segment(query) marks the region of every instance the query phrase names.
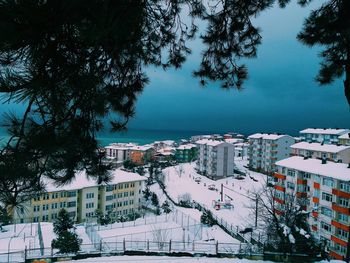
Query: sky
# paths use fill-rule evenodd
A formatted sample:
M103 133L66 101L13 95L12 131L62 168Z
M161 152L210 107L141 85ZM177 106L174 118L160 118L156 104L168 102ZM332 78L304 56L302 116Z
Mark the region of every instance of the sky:
M277 7L267 10L254 20L254 24L259 26L262 30L263 43L259 46L257 58L246 61L249 72L249 78L244 84L242 91L233 90L221 90L218 83L210 83L206 88L200 87L198 79L192 78L192 73L198 66L200 62L200 54L203 46L198 38L191 43L193 54L188 57L187 61L181 69L164 71L160 69L150 68L146 70L151 81L137 100L135 119L130 120L128 128L135 129L197 131L211 131L216 132L235 131L247 134L258 132L275 132L295 134L300 130L307 127L349 127L350 111L344 95L342 80L338 80L329 86L319 86L314 80L319 68L320 60L317 55L321 49L304 46L296 40L296 35L300 30L305 17L321 3L315 0L309 7L303 8L295 4L290 4L284 10ZM7 110L20 111L21 106L7 105L0 105L0 114Z
M198 67L200 61L199 57L200 52L203 47L198 39L192 43L193 53L181 70L172 70L165 72L159 69L147 69L150 79L150 83L139 98L136 108L136 116L130 123L128 127L142 129L189 130L202 131L223 131L232 130L247 133L259 131L270 132L284 132L294 134L306 127L349 127L350 113L343 91L342 80L338 80L329 86L319 86L314 80L319 68L320 60L317 56L321 48L310 48L297 41L296 36L302 27L302 23L312 9L316 8L321 1L315 1L307 8L303 8L295 4L290 4L286 9L275 7L264 12L254 21L262 30L263 43L259 46L257 58L247 61L249 73L249 80L245 82L243 91L231 90L221 90L218 83L212 83L205 88L200 87L198 80L191 76L192 71Z

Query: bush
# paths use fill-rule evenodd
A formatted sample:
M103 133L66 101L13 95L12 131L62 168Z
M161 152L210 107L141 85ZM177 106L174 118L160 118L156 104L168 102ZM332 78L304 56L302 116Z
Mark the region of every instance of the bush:
M209 226L212 226L216 224L216 221L213 216L211 212L212 211L207 210L202 213L204 214L202 214L200 219L201 223Z
M178 197L179 203L179 205L183 207L190 208L192 207L192 202L191 195L188 193L184 193L186 194L181 195Z
M159 206L159 201L157 195L154 193L152 193L152 195L151 200L153 205L157 207Z
M170 213L172 210L171 211L170 206L167 200L162 204L162 208L165 214L166 213Z

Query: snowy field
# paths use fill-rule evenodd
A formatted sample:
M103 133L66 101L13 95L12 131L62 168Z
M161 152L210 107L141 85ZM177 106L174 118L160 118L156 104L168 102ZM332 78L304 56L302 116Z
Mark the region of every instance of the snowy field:
M240 227L240 229L253 226L254 224L254 216L252 216L252 210L250 207L254 205L253 200L248 197L253 197L252 193L257 189L261 188L265 183L266 175L251 171L244 167L247 164L247 160L236 160L235 163L236 168L248 175L241 180L230 177L216 181L200 175L195 170L195 163L187 163L178 165L173 167L169 167L163 170L165 177L164 182L168 193L174 200L179 201L180 196L188 193L194 201L203 205L212 211L218 218L222 218L229 223ZM229 209L221 207L219 210L214 209L214 202L215 200L219 201L221 184L224 186L224 200L230 201L234 208ZM209 185L210 186L216 189L213 190L208 190ZM151 191L157 191L153 185Z
M81 260L71 261L67 261L67 263L77 263L81 262L87 263L104 262L108 263L115 262L129 262L140 263L138 262L147 263L161 262L172 263L184 262L187 263L274 263L271 261L252 260L233 258L216 258L194 257L177 257L155 256L112 256L114 257L109 257L93 258ZM324 263L328 262L333 263L340 263L344 261L330 260L332 261L319 261L319 263Z

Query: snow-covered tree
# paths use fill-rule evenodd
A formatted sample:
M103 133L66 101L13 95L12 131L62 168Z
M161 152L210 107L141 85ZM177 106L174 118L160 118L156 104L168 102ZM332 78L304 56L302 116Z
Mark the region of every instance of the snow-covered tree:
M301 253L311 255L319 254L321 250L320 245L312 234L308 221L308 218L311 211L306 211L307 197L301 197L296 195L296 193L284 193L284 198L278 198L276 194L277 190L273 187L266 186L252 195L252 200L254 200L254 212L258 217L258 226L265 235L266 247L267 250L276 251L287 253Z
M162 205L162 208L165 213L170 213L172 211L170 207L169 203L166 199L165 201Z
M152 204L157 207L158 205L159 207L159 201L157 196L156 193L153 192L151 198Z
M74 226L73 220L69 217L68 213L65 209L61 209L56 220L53 222L54 232L57 236L57 238L53 239L51 244L52 248L59 250L59 253L75 253L79 251L82 241L77 234L73 232Z

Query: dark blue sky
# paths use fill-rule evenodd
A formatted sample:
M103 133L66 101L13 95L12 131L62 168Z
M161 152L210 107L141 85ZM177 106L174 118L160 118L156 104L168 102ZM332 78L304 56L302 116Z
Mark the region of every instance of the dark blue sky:
M297 41L296 36L310 10L316 8L318 0L307 8L302 8L295 4L291 4L285 9L273 8L262 13L255 22L262 30L263 43L259 46L258 58L247 61L249 72L249 80L245 82L243 91L220 89L218 84L212 83L205 88L199 87L198 80L191 76L192 72L199 64L199 55L202 48L199 38L190 44L194 51L181 70L170 70L166 72L160 69L148 69L150 83L139 97L136 108L136 116L129 124L129 128L144 129L209 131L235 131L242 132L247 134L260 131L271 132L284 132L294 134L306 127L349 127L350 113L343 91L342 80L338 80L331 85L320 87L314 80L318 70L320 61L317 55L321 48L310 49ZM5 106L1 105L0 112L10 109L17 111L22 107Z
M200 87L197 79L192 78L191 73L199 64L199 54L202 47L198 39L192 44L193 52L182 69L165 72L161 70L147 70L151 81L139 98L136 109L136 118L129 123L131 128L209 131L216 131L235 130L246 133L258 131L270 131L295 133L299 130L306 127L349 127L350 113L343 91L342 80L338 80L332 85L320 87L314 80L319 68L319 59L316 54L322 49L316 48L312 49L303 45L296 40L296 35L300 31L304 18L318 5L314 4L306 8L302 8L295 4L291 4L285 9L273 8L263 13L257 18L255 23L262 29L263 42L258 51L258 59L248 60L249 79L244 85L244 90L239 92L235 90L228 91L220 89L218 85L214 83L205 88Z

